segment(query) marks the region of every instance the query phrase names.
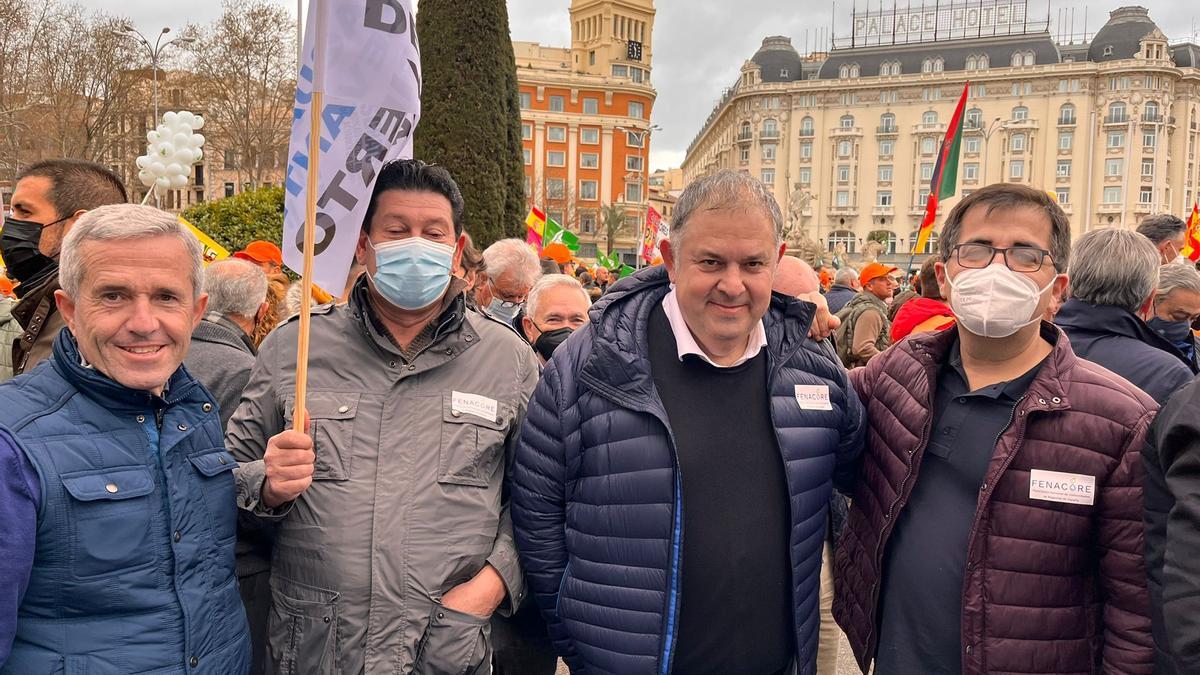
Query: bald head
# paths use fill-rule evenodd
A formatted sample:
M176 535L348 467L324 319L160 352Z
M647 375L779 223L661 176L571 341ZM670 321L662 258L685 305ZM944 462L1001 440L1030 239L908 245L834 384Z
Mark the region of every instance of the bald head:
M772 291L793 297L819 291L819 280L817 274L809 264L797 258L785 255L780 259Z

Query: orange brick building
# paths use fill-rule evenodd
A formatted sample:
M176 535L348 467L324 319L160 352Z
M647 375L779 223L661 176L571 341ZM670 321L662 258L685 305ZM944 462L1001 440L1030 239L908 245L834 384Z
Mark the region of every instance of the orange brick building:
M656 93L650 83L654 0L573 0L571 5L572 41L570 48L548 47L532 42L514 42L521 106L527 200L581 237L580 257L591 258L608 249L610 237L601 208L614 205L624 214L620 227L611 233L612 248L632 264L649 200L648 163L652 130L650 119Z

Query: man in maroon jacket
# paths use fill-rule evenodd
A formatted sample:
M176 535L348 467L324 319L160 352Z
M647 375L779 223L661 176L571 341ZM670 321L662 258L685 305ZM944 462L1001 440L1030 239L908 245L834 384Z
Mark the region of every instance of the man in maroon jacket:
M865 673L874 659L876 673L1152 673L1153 656L1143 555L1140 451L1157 406L1145 394L1108 370L1077 358L1063 333L1040 319L1053 294L1064 291L1071 233L1065 213L1043 192L1018 185L996 184L973 193L952 209L943 231L936 280L958 319L956 329L911 337L851 373L853 383L867 407L871 429L847 528L837 549L835 612Z

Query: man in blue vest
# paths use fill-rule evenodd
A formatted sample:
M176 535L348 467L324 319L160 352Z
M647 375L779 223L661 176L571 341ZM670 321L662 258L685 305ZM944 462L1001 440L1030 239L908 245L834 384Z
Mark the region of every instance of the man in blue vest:
M250 644L234 571L235 516L238 505L270 517L309 485L314 459L306 435L287 433L273 439L264 460L240 466L223 447L219 412L212 396L181 366L192 331L203 315L208 299L202 292L201 248L195 237L170 214L138 205L111 205L89 211L78 219L62 246L56 301L68 327L56 339L52 356L31 371L0 386L0 675L65 672L111 675L136 673L237 675L248 671Z

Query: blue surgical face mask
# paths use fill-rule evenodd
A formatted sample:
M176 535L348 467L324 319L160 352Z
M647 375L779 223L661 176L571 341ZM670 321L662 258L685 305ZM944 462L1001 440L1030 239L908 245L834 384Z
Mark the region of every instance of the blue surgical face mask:
M1190 321L1168 321L1154 316L1146 323L1149 327L1175 346L1185 350L1185 354L1189 351L1192 337Z
M498 297L494 297L487 309L489 315L502 321L511 324L521 307L521 303L506 301Z
M415 310L430 306L442 296L450 282L455 247L418 237L374 244L367 242L375 252L376 270L371 279L376 290L389 302L400 309Z

